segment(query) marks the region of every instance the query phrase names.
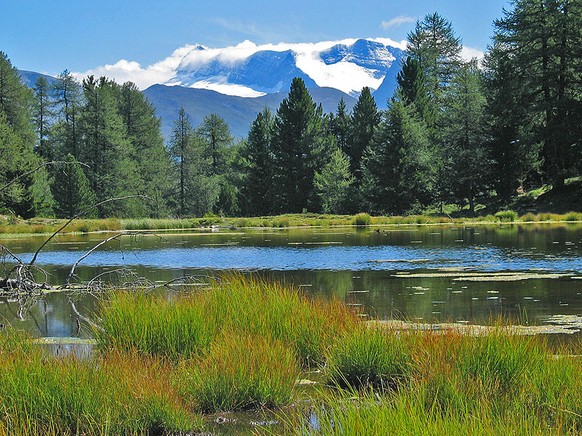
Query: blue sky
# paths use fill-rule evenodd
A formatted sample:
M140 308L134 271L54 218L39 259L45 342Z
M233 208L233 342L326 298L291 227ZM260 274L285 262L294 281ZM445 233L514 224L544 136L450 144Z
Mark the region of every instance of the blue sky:
M414 21L435 10L450 20L465 46L480 50L485 50L492 32L492 21L502 16L502 9L509 6L508 0L446 0L440 1L418 0L319 1L309 0L280 1L204 0L0 0L0 50L5 52L15 66L21 69L56 74L65 69L81 72L90 70L106 64L113 64L123 59L136 62L143 66L151 65L167 57L175 50L188 44L201 44L215 48L236 45L246 40L259 44L284 42L293 43L363 37L381 37L401 41L413 27Z

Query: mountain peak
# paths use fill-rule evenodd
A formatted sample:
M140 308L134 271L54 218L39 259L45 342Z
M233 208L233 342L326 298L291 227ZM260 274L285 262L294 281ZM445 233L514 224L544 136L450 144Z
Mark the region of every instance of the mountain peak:
M385 78L394 76L393 70L399 69L403 50L389 40L371 39L360 39L339 40L310 44L282 44L258 46L251 42L247 41L229 49L210 49L200 45L194 46L180 61L174 77L164 83L168 85L178 85L191 88L210 89L229 95L248 97L257 97L267 94L285 91L289 86L293 77L301 77L309 88L320 87L334 88L351 95L357 95L365 85L373 90L381 87Z

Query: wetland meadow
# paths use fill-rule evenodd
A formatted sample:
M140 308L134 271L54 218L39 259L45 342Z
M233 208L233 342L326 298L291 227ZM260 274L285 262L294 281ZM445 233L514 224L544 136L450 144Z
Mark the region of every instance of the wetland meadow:
M262 228L211 227L203 229L131 231L99 246L114 232L58 234L37 256L37 280L46 282L46 292L29 298L4 296L0 305L2 324L0 357L3 367L0 433L99 434L279 433L320 434L373 434L381 429L404 434L450 434L515 432L517 428L531 434L568 434L582 431L580 328L582 324L582 226L576 223L454 224ZM1 243L23 262L29 262L46 235L6 234ZM11 268L10 256L5 255L4 274ZM59 288L69 280L68 290Z

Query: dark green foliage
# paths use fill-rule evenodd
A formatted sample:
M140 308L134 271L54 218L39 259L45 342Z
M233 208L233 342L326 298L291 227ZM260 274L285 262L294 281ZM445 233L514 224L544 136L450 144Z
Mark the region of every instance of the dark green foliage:
M484 129L485 109L485 98L482 91L479 71L475 63L470 63L460 68L456 75L452 79L445 98L444 127L442 134L442 152L444 160L443 170L440 175L447 180L441 181L441 186L448 184L456 202L468 201L470 213L474 213L475 201L476 196L484 191L489 169L489 160L486 147L486 138Z
M330 130L336 140L336 144L344 153L348 154L350 129L351 125L350 115L348 114L345 101L341 98L337 108L336 114L331 116L330 123Z
M28 217L38 214L51 215L52 199L49 189L46 172L40 168L35 173L34 169L40 166L41 162L33 153L35 137L31 111L32 103L32 92L21 83L17 70L13 67L5 54L0 51L0 210Z
M321 108L317 108L310 95L302 79L296 77L292 83L288 97L281 104L277 112L275 123L275 131L273 144L274 194L273 198L275 205L276 211L301 212L308 207L309 198L313 188L313 179L316 171L321 168L325 144L321 129L322 123Z
M582 131L579 121L582 114L580 71L582 67L582 35L580 31L582 20L582 5L580 1L562 0L521 0L513 2L513 8L506 11L503 18L495 22L494 42L497 57L510 59L513 80L521 85L515 88L515 100L511 108L524 113L519 124L519 140L527 143L528 147L539 146L543 161L543 171L545 178L561 187L567 176L576 175L578 163L582 157L580 142Z
M48 161L54 160L54 155L49 138L50 122L54 114L52 109L53 103L50 97L50 88L45 78L40 76L37 80L34 87L35 99L33 113L37 137L37 145L36 150L38 155L42 158Z
M96 210L92 208L96 202L96 197L89 185L89 181L83 171L82 167L70 153L65 158L65 163L57 166L54 171L53 193L56 203L55 211L58 218L71 218L82 213L82 218L91 218L96 216Z
M141 216L158 217L167 215L168 211L167 204L167 197L171 187L168 175L170 171L170 162L168 154L164 146L160 130L160 121L156 116L154 108L135 84L128 82L120 86L114 85L118 94L118 110L124 125L127 137L130 143L130 158L136 164L139 180L136 193L148 197L149 201L139 201L133 216Z
M428 138L426 126L418 116L412 106L408 106L395 98L378 129L374 145L367 150L363 160L363 170L362 193L364 203L369 211L377 213L402 213L429 202L430 195L434 182L434 153Z
M420 65L421 62L409 56L404 63L397 77L398 87L401 99L406 105L413 105L420 116L427 126L433 126L436 120L434 111L435 107L431 103L430 96L427 91L425 81L425 74Z
M78 160L88 165L87 174L91 188L99 202L109 199L137 194L139 182L136 162L131 160L131 144L127 137L123 121L117 109L117 103L112 84L105 77L97 80L91 76L83 81L83 89L86 102L80 114L79 125L80 147ZM122 216L134 216L139 203L135 202L122 201L105 203L98 208L99 217Z
M524 85L522 81L515 78L513 62L508 54L503 51L501 43L495 43L490 49L485 59L484 82L484 91L487 99L486 116L487 128L489 135L489 153L492 163L490 182L499 197L505 201L514 195L519 186L525 186L536 170L539 165L539 148L534 144L529 144L522 135L525 125L523 121L529 118L528 111L524 105L519 103L520 99L521 89Z
M66 156L69 152L77 159L79 159L79 136L78 125L79 111L83 103L83 95L81 86L72 75L69 71L65 70L57 77L57 80L53 86L54 103L57 110L57 119L54 125L52 134L55 142L55 148L60 148L60 156Z
M329 162L324 166L320 172L316 172L314 180L314 185L324 213L333 214L339 214L345 212L354 179L350 172L350 162L346 155L338 147L332 154Z
M177 167L178 178L177 197L177 210L180 216L186 215L186 196L187 166L189 162L189 156L191 153L193 129L184 108L181 108L178 114L178 118L174 123L174 127L172 131L172 136L170 142L170 154Z
M410 57L418 62L421 70L425 73L426 88L431 99L438 103L442 95L442 91L448 86L460 64L461 42L460 38L456 36L450 22L436 12L426 15L423 20L416 23L415 30L408 35L408 52Z
M356 187L360 185L362 179L361 170L361 161L365 152L370 146L377 126L380 122L380 113L368 87L364 87L353 110L351 118L351 123L348 140L348 147L347 154L350 159L350 165L351 171L355 178Z
M201 158L210 162L210 166L205 174L209 179L205 182L212 190L208 192L208 198L207 209L203 212L224 213L231 215L237 211L236 196L236 188L232 182L231 160L233 157L233 139L229 127L222 118L215 114L211 114L206 116L196 132L200 146Z
M257 117L251 126L247 140L243 146L241 152L244 177L244 181L241 190L241 206L245 215L254 216L268 215L272 210L273 156L272 152L274 127L274 118L270 110L266 109L257 115Z
M13 66L4 52L0 52L0 111L5 117L5 121L22 140L27 144L34 143L35 134L31 116L32 98L32 94L31 90L21 83L19 74Z

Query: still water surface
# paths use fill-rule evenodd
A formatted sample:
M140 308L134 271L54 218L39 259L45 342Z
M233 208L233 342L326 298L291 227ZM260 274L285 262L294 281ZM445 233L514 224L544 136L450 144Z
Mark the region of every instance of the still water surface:
M464 227L389 227L361 230L351 228L262 230L232 231L224 229L214 232L142 234L137 236L125 236L102 247L83 260L77 269L77 282L87 281L101 273L127 267L140 277L160 283L191 274L215 274L223 271L238 270L296 284L312 295L339 298L373 316L385 319L398 317L429 322L460 321L484 323L500 315L518 318L523 322L545 323L554 315L582 316L582 225L533 225L516 225ZM19 322L16 303L4 302L0 306L0 315L6 322L19 323L37 334L48 336L74 336L78 334L78 326L66 295L51 293L32 308L26 320ZM72 265L88 250L110 234L60 236L42 251L36 263L49 273L48 282L54 284L63 283ZM44 240L43 236L0 240L25 261ZM85 296L76 303L81 312L90 313L96 309L93 297ZM110 274L103 276L118 283L128 280L127 276Z

